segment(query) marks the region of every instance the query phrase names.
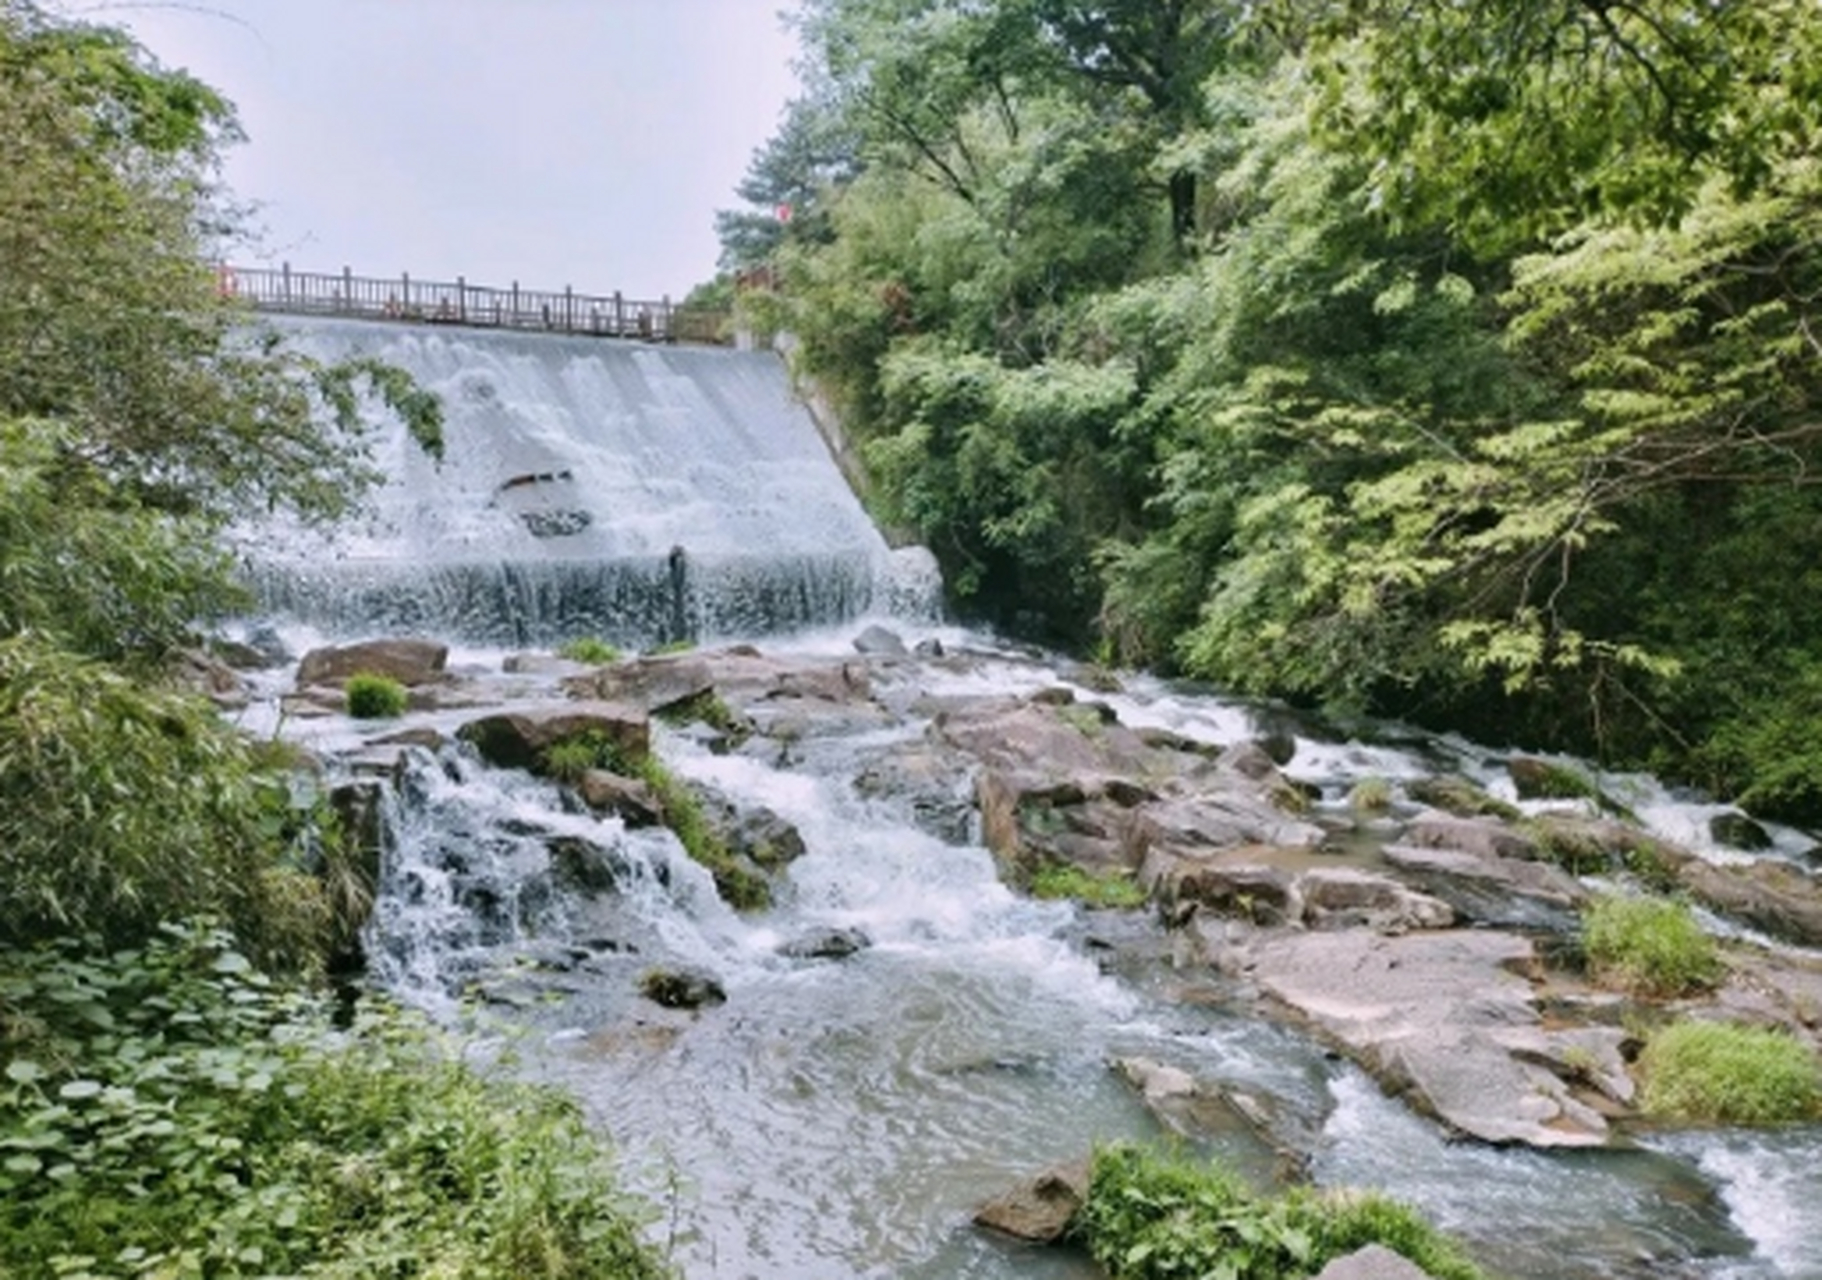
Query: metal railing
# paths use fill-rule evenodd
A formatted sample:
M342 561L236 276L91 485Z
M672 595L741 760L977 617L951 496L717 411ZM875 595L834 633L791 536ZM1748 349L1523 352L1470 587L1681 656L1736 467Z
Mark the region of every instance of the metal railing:
M287 263L278 268L219 267L217 281L221 294L246 301L257 311L520 330L657 342L677 342L728 345L734 341L727 312L675 305L667 298L655 301L629 299L618 293L607 295L580 294L568 287L559 292L472 285L459 276L454 282L415 280L408 273L389 278L360 277L345 268L339 275L296 271Z

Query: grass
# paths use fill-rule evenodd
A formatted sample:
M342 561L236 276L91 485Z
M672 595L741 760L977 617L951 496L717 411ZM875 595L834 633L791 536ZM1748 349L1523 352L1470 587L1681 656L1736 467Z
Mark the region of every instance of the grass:
M558 656L567 660L594 666L611 664L620 661L623 655L617 647L597 637L583 636L565 641L556 651Z
M405 687L399 682L387 676L366 672L360 672L350 676L345 685L345 694L348 714L355 719L396 718L406 710L408 697Z
M1726 972L1715 940L1704 932L1686 903L1667 898L1607 896L1596 900L1583 914L1583 942L1590 968L1598 980L1641 995L1666 998L1688 995L1715 988Z
M1288 1280L1315 1275L1333 1260L1376 1242L1401 1254L1437 1280L1482 1280L1483 1274L1457 1247L1404 1205L1375 1194L1348 1192L1320 1194L1299 1188L1277 1198L1255 1195L1232 1173L1214 1165L1161 1156L1127 1143L1097 1150L1092 1165L1089 1194L1071 1229L1113 1280L1175 1280L1179 1277L1215 1276L1228 1280Z
M1367 813L1383 813L1390 808L1393 797L1393 788L1388 780L1381 778L1366 778L1355 784L1348 793L1348 803L1353 809Z
M1637 1065L1643 1081L1642 1102L1645 1113L1660 1118L1721 1124L1772 1125L1822 1117L1822 1066L1807 1047L1785 1032L1722 1023L1687 1021L1664 1027L1650 1037Z
M1130 909L1145 906L1147 894L1130 875L1114 873L1096 874L1070 864L1046 863L1033 873L1027 887L1031 896L1042 899L1071 899L1090 907Z

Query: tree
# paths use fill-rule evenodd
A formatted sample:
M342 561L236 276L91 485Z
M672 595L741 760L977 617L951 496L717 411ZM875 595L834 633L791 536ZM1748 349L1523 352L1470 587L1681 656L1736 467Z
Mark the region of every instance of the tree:
M831 235L824 203L833 190L852 181L859 171L855 140L846 134L837 118L813 98L798 98L789 103L778 131L756 152L736 192L748 208L716 212L716 229L722 247L720 267L737 273L765 266L788 236L803 242L823 242Z

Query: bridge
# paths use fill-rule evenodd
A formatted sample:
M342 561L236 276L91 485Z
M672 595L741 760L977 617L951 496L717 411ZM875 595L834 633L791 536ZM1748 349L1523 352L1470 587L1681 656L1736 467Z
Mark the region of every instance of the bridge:
M407 273L385 278L354 275L348 267L338 274L300 272L286 263L277 268L222 265L217 268L217 287L223 297L237 299L262 312L532 331L653 342L732 345L735 340L731 316L727 311L675 304L667 297L656 301L579 293L567 286L560 292L522 289L516 281L508 288L470 284L462 276L453 281L418 280Z

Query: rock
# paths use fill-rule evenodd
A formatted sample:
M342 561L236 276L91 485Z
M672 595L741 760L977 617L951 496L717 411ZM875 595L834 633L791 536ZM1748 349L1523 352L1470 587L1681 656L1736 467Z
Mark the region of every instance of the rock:
M766 806L756 806L739 810L723 828L723 836L731 851L767 871L776 871L803 856L808 850L800 831L791 823Z
M708 662L700 653L646 657L593 669L584 674L564 678L562 684L572 697L634 706L654 715L715 690L716 682Z
M1517 808L1493 797L1466 779L1456 775L1442 775L1434 777L1409 780L1404 785L1405 793L1413 802L1433 807L1459 817L1492 817L1514 822L1522 816Z
M1160 843L1151 846L1138 873L1139 883L1165 908L1196 904L1261 925L1281 924L1301 919L1303 909L1291 872L1259 861L1260 850L1246 846L1235 849L1206 850Z
M1603 1112L1577 1096L1577 1086L1540 1061L1539 1038L1549 1047L1559 1034L1544 1030L1529 982L1516 971L1537 965L1531 942L1521 936L1489 930L1414 933L1395 937L1355 930L1331 933L1282 934L1260 940L1246 950L1246 972L1260 988L1340 1046L1386 1088L1460 1133L1492 1143L1523 1143L1540 1147L1604 1145L1610 1133ZM1565 1043L1557 1056L1567 1061L1580 1055Z
M1364 926L1375 929L1442 929L1454 924L1455 912L1445 901L1411 890L1388 877L1351 868L1338 867L1309 870L1298 877L1294 888L1302 903L1302 921L1313 928L1326 929Z
M652 969L642 975L639 985L641 994L663 1007L675 1009L694 1009L725 1003L726 991L714 976L698 969Z
M624 857L615 849L579 837L568 835L553 835L545 841L558 884L588 895L599 895L612 893L628 870Z
M1734 810L1715 814L1709 820L1709 835L1716 843L1736 849L1753 852L1771 849L1775 845L1771 835L1764 827L1746 814Z
M1353 1253L1333 1260L1316 1276L1314 1280L1428 1280L1428 1273L1398 1253L1382 1245L1371 1244Z
M1089 1161L1082 1160L1043 1171L1025 1186L1015 1189L981 1207L974 1216L975 1224L1031 1243L1052 1243L1062 1238L1075 1214L1086 1200L1089 1186Z
M928 740L894 744L854 774L853 787L863 797L908 806L913 825L947 844L962 845L974 842L975 808L973 800L974 783L967 765Z
M1507 770L1520 800L1543 799L1595 799L1598 791L1590 781L1572 768L1554 762L1527 756L1515 756L1507 761Z
M584 702L490 715L464 724L458 729L456 737L473 745L486 762L497 767L542 771L544 752L559 743L594 733L629 760L643 758L650 750L649 718L640 710L626 705L603 702Z
M1400 879L1445 902L1460 916L1475 923L1566 932L1578 927L1578 909L1591 896L1576 879L1553 865L1506 858L1482 857L1452 849L1386 845L1381 854L1398 873Z
M447 645L419 639L384 639L343 646L321 648L307 653L301 662L296 677L296 684L299 689L323 685L341 687L353 674L366 673L387 677L409 687L436 683L444 678L448 655Z
M1815 877L1789 863L1767 859L1738 865L1720 866L1693 857L1676 870L1679 882L1706 905L1788 942L1809 946L1822 946L1822 890Z
M1128 828L1127 857L1132 865L1140 865L1152 846L1162 844L1181 850L1232 848L1251 845L1310 850L1320 845L1325 836L1321 828L1286 814L1252 786L1178 799L1167 799L1139 808Z
M244 709L250 703L250 690L245 680L226 662L201 650L185 649L174 653L168 663L168 672L177 686L207 698L221 709L233 711Z
M577 784L577 791L589 808L598 813L612 814L621 818L627 827L634 829L664 825L666 818L663 803L648 783L641 779L630 778L602 769L590 769L583 773Z
M820 929L787 941L777 948L777 954L794 959L842 959L866 949L872 945L870 937L861 929L848 927Z
M414 726L367 740L369 746L392 746L417 747L433 752L441 750L447 740L440 730L426 726Z
M501 668L505 674L514 674L569 677L582 674L592 669L588 664L579 663L551 653L537 652L520 652L507 655L502 661Z
M852 642L856 651L866 656L906 657L909 652L902 638L885 627L875 624L865 628Z
M1408 823L1401 843L1422 848L1455 850L1482 859L1508 858L1534 861L1540 855L1536 843L1503 823L1485 818L1465 818L1442 813L1425 813Z
M918 641L913 647L912 651L915 656L926 659L934 659L946 657L946 650L940 639L934 637L930 637Z

